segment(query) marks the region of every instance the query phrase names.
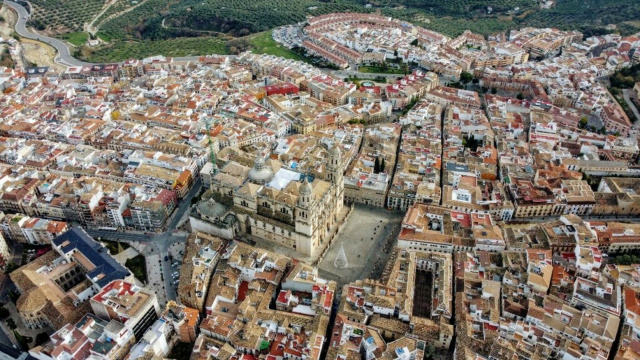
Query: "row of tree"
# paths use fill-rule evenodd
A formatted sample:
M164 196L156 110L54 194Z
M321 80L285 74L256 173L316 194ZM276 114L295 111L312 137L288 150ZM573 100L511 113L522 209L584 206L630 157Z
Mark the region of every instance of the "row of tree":
M382 161L379 160L379 157L376 157L374 163L374 173L377 174L385 171L386 164L385 159L383 156Z

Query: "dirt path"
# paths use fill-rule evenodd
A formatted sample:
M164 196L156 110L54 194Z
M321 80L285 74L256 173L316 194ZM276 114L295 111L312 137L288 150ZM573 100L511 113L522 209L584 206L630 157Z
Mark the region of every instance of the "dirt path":
M143 0L139 2L139 3L124 10L110 15L104 19L98 24L95 26L96 32L98 31L101 25L110 20L116 17L120 16L133 10L147 2L147 0Z
M98 28L94 26L95 21L99 19L103 14L115 4L118 0L113 0L106 4L106 5L92 20L86 27L85 30L90 33L90 34L95 36L95 34L98 30Z

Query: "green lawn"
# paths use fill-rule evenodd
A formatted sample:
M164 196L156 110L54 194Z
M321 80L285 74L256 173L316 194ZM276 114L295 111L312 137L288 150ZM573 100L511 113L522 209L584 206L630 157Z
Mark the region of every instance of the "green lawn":
M144 256L139 255L126 261L125 266L133 273L136 278L145 283L147 282L147 275L146 264Z
M111 36L108 36L110 35L106 33L101 31L98 31L96 34L97 37L106 42L110 42L111 40Z
M359 85L363 82L385 83L387 82L387 81L386 77L378 77L370 79L368 78L346 77L345 80L356 84Z
M403 70L399 69L389 68L385 69L381 67L377 66L360 66L358 69L359 72L366 73L376 73L395 74L399 74L404 75L405 73Z
M269 54L295 60L309 62L310 60L290 50L273 40L272 35L272 31L267 31L250 36L249 42L254 53L258 53Z
M86 44L89 38L88 34L84 32L71 32L73 33L68 33L59 35L59 38L68 42L75 46L82 46Z

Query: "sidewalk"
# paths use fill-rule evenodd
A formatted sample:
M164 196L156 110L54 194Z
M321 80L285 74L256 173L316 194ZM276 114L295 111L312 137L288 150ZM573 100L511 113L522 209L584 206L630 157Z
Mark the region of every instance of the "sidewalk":
M161 307L164 307L167 301L166 291L164 287L165 283L163 279L162 270L159 260L161 260L158 254L150 255L145 257L146 261L148 282L146 287L155 293L157 297L159 303Z

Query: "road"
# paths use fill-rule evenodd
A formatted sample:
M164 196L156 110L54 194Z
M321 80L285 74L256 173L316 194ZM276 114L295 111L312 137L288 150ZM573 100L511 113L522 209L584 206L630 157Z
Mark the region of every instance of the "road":
M75 59L71 54L71 50L69 46L63 42L57 39L41 35L34 33L26 28L26 23L29 17L29 14L23 6L12 1L4 0L4 4L17 12L18 18L15 28L16 32L21 36L30 39L46 43L54 47L58 53L55 60L56 62L66 66L77 66L90 65L90 63L85 62Z
M171 262L163 259L168 255L168 251L170 246L177 243L186 242L187 234L175 231L184 215L185 216L191 204L191 200L202 190L202 180L198 177L188 194L181 200L168 221L166 231L153 235L147 235L145 232L135 231L120 232L116 231L109 231L85 228L88 234L95 238L100 238L105 240L118 241L140 245L136 247L144 257L152 256L155 260L156 255L160 260L167 300L176 300L176 287L173 282Z

